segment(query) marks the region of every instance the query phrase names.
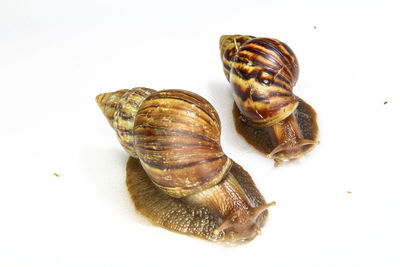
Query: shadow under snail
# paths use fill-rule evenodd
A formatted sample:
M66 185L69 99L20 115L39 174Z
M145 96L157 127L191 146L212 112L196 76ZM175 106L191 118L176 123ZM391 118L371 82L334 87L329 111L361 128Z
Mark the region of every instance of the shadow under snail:
M318 126L314 109L303 100L291 92L297 81L299 73L298 61L293 51L284 43L275 39L267 38L258 38L247 35L223 35L220 39L220 50L224 73L230 83L233 90L234 103L233 112L236 129L253 147L275 160L276 167L281 162L299 158L318 144Z
M114 130L122 146L131 156L127 163L127 186L136 209L153 223L169 230L214 241L240 242L251 240L260 233L260 229L265 223L268 213L267 208L275 204L265 202L248 173L240 166L223 153L220 143L220 120L214 108L207 100L192 92L181 90L165 90L157 91L139 86L130 90L123 90L97 95L96 101Z

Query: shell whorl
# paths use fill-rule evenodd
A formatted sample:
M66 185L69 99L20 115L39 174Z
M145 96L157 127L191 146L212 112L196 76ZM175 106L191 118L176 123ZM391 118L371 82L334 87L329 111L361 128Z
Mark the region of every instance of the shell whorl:
M296 83L298 77L299 71L297 59L292 50L284 43L274 39L266 38L257 38L250 36L230 35L232 36L222 36L220 40L221 56L223 62L224 72L233 87L233 93L234 99L240 111L248 120L257 125L268 126L272 125L284 119L288 116L296 109L298 102L292 92L292 88Z
M208 101L196 94L181 90L163 90L149 96L141 106L136 118L135 127L135 147L140 160L146 172L159 187L170 195L176 197L180 197L195 193L210 187L219 182L230 168L231 162L222 150L220 143L220 120L215 110Z
M254 36L244 35L246 36L240 35L222 35L220 38L220 53L221 59L223 63L223 67L224 73L229 82L230 78L230 73L232 65L232 62L233 58L241 45L246 42L250 40L255 38Z
M154 183L162 190L174 197L181 197L195 193L210 187L219 182L231 168L231 161L223 152L220 143L220 120L215 110L209 102L197 94L182 90L167 90L157 91L146 88L135 88L131 90L123 90L99 95L96 100L115 131L122 146L131 156L139 158L144 169Z
M143 87L138 87L130 90L126 89L119 90L114 92L101 94L96 97L96 101L112 128L116 131L117 137L124 150L128 152L133 157L137 157L137 155L134 146L134 124L136 115L139 108L144 99L157 90Z
M100 94L96 96L96 102L102 111L107 120L111 127L113 127L114 121L114 115L121 98L127 91L130 91L127 89L122 89L117 91Z

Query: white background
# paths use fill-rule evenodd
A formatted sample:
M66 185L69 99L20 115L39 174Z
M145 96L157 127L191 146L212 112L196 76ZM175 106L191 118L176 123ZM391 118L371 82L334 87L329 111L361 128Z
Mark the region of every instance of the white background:
M1 0L0 5L0 111L1 117L0 152L0 266L168 266L336 266L399 266L400 236L399 119L400 109L399 78L400 44L398 26L400 22L396 1L229 1L107 1ZM98 93L137 86L144 86L156 89L170 88L191 90L208 99L219 113L222 123L222 145L226 154L242 165L250 174L267 200L277 202L277 206L270 209L270 216L261 236L243 246L230 247L176 234L154 226L136 212L125 187L125 166L128 156L121 148L114 134L94 101ZM301 67L300 76L294 92L313 106L318 113L321 144L301 160L275 168L272 161L254 150L235 132L231 116L232 100L230 88L222 72L218 43L220 35L235 33L277 38L288 44L296 53Z

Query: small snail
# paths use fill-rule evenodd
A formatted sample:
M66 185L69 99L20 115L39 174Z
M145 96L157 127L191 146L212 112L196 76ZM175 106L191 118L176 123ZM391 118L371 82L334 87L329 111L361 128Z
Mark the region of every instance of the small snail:
M291 92L297 81L299 73L298 61L294 53L286 44L275 39L265 38L258 38L247 35L223 35L220 39L220 50L224 73L233 88L234 106L233 112L237 131L254 147L274 159L277 165L282 161L296 159L312 148L317 143L318 127L316 120L316 114L312 107Z
M220 143L220 120L215 110L209 102L200 96L191 92L182 90L167 90L157 91L139 86L130 90L123 90L97 95L96 101L116 133L121 145L131 156L127 164L127 186L137 210L156 224L170 230L210 240L233 242L250 240L260 233L260 229L265 223L268 212L267 208L275 203L266 203L246 171L223 153Z

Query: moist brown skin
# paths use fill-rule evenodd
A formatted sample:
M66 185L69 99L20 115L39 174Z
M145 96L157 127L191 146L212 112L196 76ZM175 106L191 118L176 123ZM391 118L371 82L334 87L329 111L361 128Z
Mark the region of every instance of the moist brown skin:
M127 173L126 181L129 192L137 210L155 224L172 231L209 240L237 243L251 240L260 233L260 229L265 223L268 213L266 202L254 184L249 174L233 161L232 167L228 175L218 184L211 188L197 194L181 198L176 198L169 196L154 185L142 168L138 159L129 158L126 169ZM233 195L233 198L226 198L227 195ZM225 191L220 194L220 190Z
M297 109L286 119L272 126L256 126L246 119L240 112L235 103L233 105L233 115L236 129L240 135L244 137L247 142L259 151L274 159L277 166L283 161L295 159L300 157L313 148L318 142L318 127L316 113L313 108L300 98L297 98L299 102Z

